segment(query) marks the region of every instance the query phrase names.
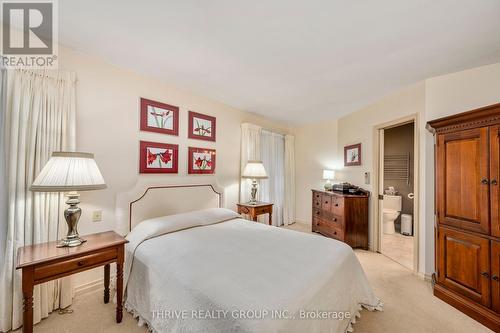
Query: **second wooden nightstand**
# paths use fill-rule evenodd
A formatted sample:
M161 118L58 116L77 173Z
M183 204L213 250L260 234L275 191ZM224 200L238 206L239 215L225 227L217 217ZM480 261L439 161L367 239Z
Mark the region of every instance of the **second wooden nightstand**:
M257 221L258 214L259 215L265 214L267 213L269 217L268 220L268 224L272 226L272 222L273 204L271 203L259 202L255 205L246 203L241 203L237 204L238 208L238 214L246 214L250 216L250 217L253 221Z

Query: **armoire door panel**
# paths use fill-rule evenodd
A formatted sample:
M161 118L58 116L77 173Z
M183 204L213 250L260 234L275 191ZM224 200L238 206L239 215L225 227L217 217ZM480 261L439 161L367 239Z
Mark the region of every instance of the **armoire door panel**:
M499 203L500 199L500 129L500 125L490 126L490 195L491 217L491 236L500 237L500 207Z
M486 182L489 178L489 169L488 128L484 127L455 133L442 134L438 136L437 156L438 160L437 178L438 214L439 222L462 229L484 233L490 233L489 212L489 186Z
M489 240L484 238L453 230L439 227L439 244L438 281L443 285L475 301L481 303L485 306L490 306L490 259Z
M492 301L492 309L500 314L500 242L492 241L491 244L491 271L492 283L491 287Z

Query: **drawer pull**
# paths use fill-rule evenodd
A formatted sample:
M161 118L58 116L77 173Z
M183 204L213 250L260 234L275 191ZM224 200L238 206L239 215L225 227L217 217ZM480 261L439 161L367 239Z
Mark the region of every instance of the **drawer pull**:
M497 185L498 183L496 179L492 179L494 180L491 180L491 185Z
M485 272L482 272L481 275L486 278L489 278L489 273Z
M500 280L498 276L494 275L492 278L493 280L498 282Z
M337 207L340 205L337 203L334 205Z
M328 204L328 201L325 201L325 204Z
M80 266L80 267L85 265L85 261L83 260L79 261L78 264L77 262L78 266Z
M316 214L319 215L321 213L318 211L316 211Z
M483 178L481 181L482 184L488 185L489 184L489 180L487 178Z
M337 233L338 232L334 231L334 235L337 235Z
M336 223L337 219L338 218L333 218L333 222L334 220Z

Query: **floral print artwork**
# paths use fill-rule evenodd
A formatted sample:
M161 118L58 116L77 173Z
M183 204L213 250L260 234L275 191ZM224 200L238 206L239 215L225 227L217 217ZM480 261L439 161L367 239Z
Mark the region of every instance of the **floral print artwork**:
M215 174L216 151L214 149L191 147L189 147L188 152L188 174Z
M179 107L143 98L140 98L140 127L141 131L153 132L178 136L179 132Z
M153 127L172 130L173 128L173 112L169 110L164 109L150 105L147 105L147 121L149 127Z
M158 142L140 141L139 154L139 173L178 173L178 145Z
M189 120L188 137L194 139L216 142L216 118L212 116L191 111L189 111L188 117Z
M193 169L196 170L210 170L212 166L212 155L209 153L193 153Z
M204 119L193 117L193 134L194 134L205 137L211 137L212 135L212 125L211 121Z
M153 148L149 147L145 150L147 150L146 156L147 160L147 168L172 168L172 159L173 153L172 149Z

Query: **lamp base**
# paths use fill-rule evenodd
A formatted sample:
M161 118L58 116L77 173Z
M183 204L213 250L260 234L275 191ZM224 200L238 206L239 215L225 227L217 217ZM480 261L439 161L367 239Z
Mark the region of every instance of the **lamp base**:
M257 201L256 197L257 191L257 181L256 179L252 179L251 197L251 198L248 203L250 205L256 205L258 201Z
M57 246L58 248L69 247L76 247L87 241L85 239L78 237L76 238L68 238L62 239L58 245Z
M78 205L80 203L79 198L79 194L76 192L69 192L67 195L69 199L65 202L70 206L64 211L64 215L68 228L67 236L62 240L58 247L75 247L80 245L86 241L78 236L77 225L82 212Z

